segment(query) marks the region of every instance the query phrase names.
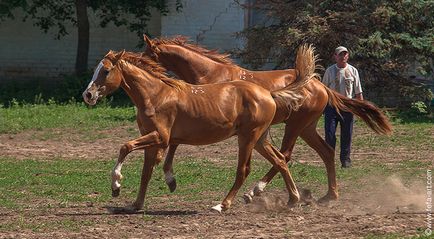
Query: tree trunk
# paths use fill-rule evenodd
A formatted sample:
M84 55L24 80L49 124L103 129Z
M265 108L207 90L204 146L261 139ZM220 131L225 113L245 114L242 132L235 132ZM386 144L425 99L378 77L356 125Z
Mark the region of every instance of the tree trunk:
M84 73L88 70L88 64L89 42L89 23L87 11L87 0L75 0L76 12L77 16L78 34L78 38L77 53L76 58L75 71L76 75L80 75Z

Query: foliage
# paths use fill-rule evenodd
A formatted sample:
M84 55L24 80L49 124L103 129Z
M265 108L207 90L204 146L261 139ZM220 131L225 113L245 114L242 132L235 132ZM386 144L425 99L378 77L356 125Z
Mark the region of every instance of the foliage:
M381 0L376 1L366 0L347 0L343 1L321 0L296 1L278 0L257 0L253 7L255 11L264 14L273 19L270 24L253 26L242 32L241 36L247 38L247 46L240 54L243 60L255 67L260 67L270 58L274 60L280 68L293 64L294 55L298 46L303 43L313 43L322 61L322 65L327 66L333 63L331 57L335 48L340 45L346 46L350 49L351 63L361 70L362 78L366 81L372 81L375 87L404 84L409 81L407 76L410 69L416 67L419 74L426 76L432 75L432 68L434 52L434 1L418 0L399 0L395 1Z
M433 106L429 107L423 102L419 101L417 102L413 102L408 110L399 110L396 115L395 117L396 121L403 123L412 123L417 122L422 123L426 122L427 123L434 124L434 110Z
M33 1L25 0L2 0L0 4L0 20L15 17L13 10L18 9L23 10L25 14L23 20L33 19L35 26L37 26L46 33L51 29L56 32L56 38L60 38L69 34L66 24L72 24L77 27L76 7L77 1L34 0ZM92 10L95 14L101 27L106 27L109 23L113 23L117 26L126 26L131 31L137 33L140 39L146 28L146 25L150 18L152 9L157 10L164 15L168 13L167 0L124 1L119 1L111 0L107 1L97 0L89 0L85 2L88 8ZM176 0L176 10L180 10L182 6L181 0Z
M434 124L434 106L429 106L423 102L419 101L417 102L413 102L408 108L402 109L398 109L385 111L387 116L395 125L400 124L416 124L421 125L425 124L432 125ZM413 134L413 136L417 136L419 132Z
M43 104L50 100L54 100L55 102L60 104L69 103L82 102L82 93L87 85L92 75L91 71L80 76L72 75L63 75L60 81L50 81L46 79L38 79L14 81L7 81L0 84L0 105L7 107L13 106L15 104ZM112 106L130 106L132 105L126 93L122 90L118 90L106 99Z
M146 31L147 22L150 20L152 10L156 10L164 15L168 13L167 0L154 0L134 1L128 0L120 1L110 0L106 1L98 0L83 0L67 1L45 0L2 0L0 3L0 21L9 18L15 18L14 11L19 8L24 14L23 20L32 19L34 24L46 33L50 30L56 31L56 38L59 39L63 36L69 34L67 26L72 25L78 29L78 37L77 52L75 68L76 74L80 75L88 69L89 38L90 40L88 9L91 9L99 20L99 24L102 28L113 22L116 26L126 26L130 31L135 32L139 37L139 42L143 42L141 35ZM180 0L176 0L176 10L182 9L182 5Z
M416 102L412 103L411 108L411 110L415 112L417 114L423 115L428 113L428 108L424 103L419 101L420 102Z

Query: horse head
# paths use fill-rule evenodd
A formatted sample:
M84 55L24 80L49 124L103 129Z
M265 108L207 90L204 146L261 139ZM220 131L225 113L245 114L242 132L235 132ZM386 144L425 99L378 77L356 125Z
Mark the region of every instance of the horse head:
M160 52L161 54L161 51L157 44L145 34L143 36L144 40L147 44L147 47L145 51L145 54L153 58L153 59L158 61L159 55Z
M109 51L99 63L96 68L94 72L93 76L88 86L82 95L85 102L90 105L95 105L99 99L113 92L118 89L122 81L122 75L117 65L117 64L122 58L126 51L124 50L120 52Z

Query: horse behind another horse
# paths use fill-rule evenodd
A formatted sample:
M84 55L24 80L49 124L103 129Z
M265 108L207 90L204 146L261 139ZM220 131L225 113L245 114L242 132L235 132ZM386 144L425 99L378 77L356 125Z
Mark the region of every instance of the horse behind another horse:
M255 84L244 81L236 81L197 86L170 78L166 74L166 70L148 57L124 52L110 52L102 59L95 71L92 79L83 95L85 102L91 105L96 104L99 98L111 93L120 87L126 92L137 108L137 122L142 136L126 143L121 147L117 162L112 172L112 196L118 196L120 191L121 169L126 156L131 152L135 150L145 149L145 159L143 168L139 193L132 208L138 210L143 208L146 191L154 167L161 159L161 151L166 149L169 144L182 144L201 145L214 143L228 138L234 135L238 135L238 163L235 181L229 193L221 203L213 208L218 211L226 210L230 207L237 192L244 182L250 171L251 154L253 149L257 150L263 156L281 173L289 193L289 204L294 204L301 198L285 162L285 157L266 140L266 133L275 116L276 110L276 101L286 104L289 112L303 103L306 92L303 88L314 75L315 64L310 64L301 75L297 83L281 90L271 93L267 90ZM306 51L312 51L312 48L301 48ZM316 61L310 57L309 62Z

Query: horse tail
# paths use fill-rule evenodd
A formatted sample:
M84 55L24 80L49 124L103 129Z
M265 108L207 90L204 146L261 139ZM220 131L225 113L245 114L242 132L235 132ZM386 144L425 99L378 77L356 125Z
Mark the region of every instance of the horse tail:
M289 85L281 89L271 92L273 98L277 98L286 102L292 110L297 111L303 103L307 96L308 92L305 87L311 80L315 78L319 78L318 74L315 72L317 59L317 55L315 55L314 46L305 44L300 47L297 52L296 61L296 71L297 77L295 81Z
M372 130L378 134L390 135L392 132L392 127L386 115L377 107L372 103L368 101L364 101L356 99L351 99L330 89L327 87L325 87L329 98L328 103L339 112L341 110L350 112L356 115L364 121Z

